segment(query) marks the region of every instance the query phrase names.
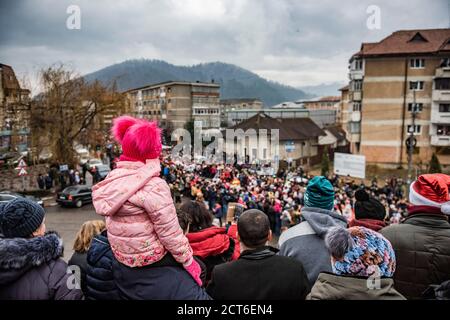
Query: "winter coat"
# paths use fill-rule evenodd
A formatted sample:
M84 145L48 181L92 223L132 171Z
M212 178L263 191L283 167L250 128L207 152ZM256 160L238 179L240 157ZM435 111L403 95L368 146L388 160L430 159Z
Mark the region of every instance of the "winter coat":
M307 298L309 300L406 300L394 287L394 282L392 278L382 278L378 280L374 279L368 279L363 277L343 276L327 273L320 273L316 282L312 288L310 293Z
M117 286L119 293L121 299L140 300L209 300L211 299L204 289L198 286L190 274L168 253L160 261L144 267L131 268L122 264L115 259L113 261L113 271L115 283Z
M86 299L93 300L116 300L120 299L120 295L114 280L112 266L115 259L108 240L106 230L103 233L94 237L91 243L91 245L87 254L86 290L85 293Z
M301 263L294 259L276 255L277 249L269 247L263 247L257 249L244 251L238 260L216 266L213 271L212 279L207 288L207 291L212 298L219 300L304 300L309 292L310 287L306 273Z
M429 285L438 285L447 280L450 280L450 224L445 216L441 214L439 208L434 208L423 206L409 207L409 215L402 223L389 226L380 231L391 243L395 252L397 262L396 271L394 277L396 289L409 299L416 299L421 298L423 293Z
M75 281L70 281L74 276L67 274L67 264L60 258L63 254L63 247L61 238L55 233L49 232L44 236L27 239L23 238L0 238L0 300L79 300L83 298L82 292L79 288L79 284ZM74 285L70 288L68 284Z
M74 252L71 258L69 259L68 264L70 266L78 266L80 270L81 274L80 281L81 279L81 288L85 296L86 290L86 281L87 263L86 258L87 260L87 253L82 253Z
M282 233L279 239L280 255L291 257L295 258L302 263L312 287L320 272L332 272L330 257L329 253L325 245L324 238L328 230L332 227L336 226L347 227L347 220L342 216L334 212L328 210L317 208L303 207L301 213L304 221Z
M170 190L166 182L159 177L160 169L159 159L151 159L145 163L139 162L119 161L116 170L111 171L107 178L93 187L93 203L97 213L106 217L106 224L108 232L108 238L115 256L120 262L128 266L135 267L145 266L159 261L169 251L177 261L183 264L190 264L192 260L192 250L187 239L179 225Z
M236 243L233 237L228 234L225 228L222 228L213 226L203 230L193 233L189 233L186 235L193 250L194 255L201 259L206 266L207 270L207 281L210 280L212 269L217 265L239 258L239 253L236 248Z

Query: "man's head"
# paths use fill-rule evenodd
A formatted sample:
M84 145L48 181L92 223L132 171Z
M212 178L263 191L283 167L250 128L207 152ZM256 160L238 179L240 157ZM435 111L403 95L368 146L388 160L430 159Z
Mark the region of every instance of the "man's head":
M237 224L238 237L241 243L242 243L248 248L256 248L264 246L267 242L271 240L272 234L270 229L270 225L269 220L266 214L259 210L255 209L251 209L244 212L240 217Z

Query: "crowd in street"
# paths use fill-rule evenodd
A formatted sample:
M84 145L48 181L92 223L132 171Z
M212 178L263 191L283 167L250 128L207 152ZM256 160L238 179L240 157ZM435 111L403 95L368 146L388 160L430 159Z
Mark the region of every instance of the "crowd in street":
M310 176L300 171L293 173L281 171L274 176L262 176L252 169L240 166L200 165L184 165L162 155L159 131L155 123L126 116L115 119L112 131L123 152L115 168L106 178L93 187L93 203L96 211L104 220L87 221L81 227L73 247L75 252L68 264L62 260L62 241L56 232L45 232L45 209L26 199L17 199L0 205L0 299L69 299L110 300L122 299L233 300L306 300L379 299L393 300L416 299L448 299L450 292L450 176L443 174L428 174L420 176L411 184L406 202L405 184L400 180L392 179L379 188L376 180L368 187L339 177ZM72 282L68 266L74 271L76 281ZM269 246L275 241L278 246Z

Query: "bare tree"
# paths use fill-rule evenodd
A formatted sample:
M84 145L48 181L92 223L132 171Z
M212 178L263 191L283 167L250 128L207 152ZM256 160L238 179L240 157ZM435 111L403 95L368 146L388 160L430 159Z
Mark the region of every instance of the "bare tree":
M62 64L57 64L41 70L40 76L42 84L43 92L35 98L32 104L32 123L33 135L37 135L40 144L48 144L53 156L53 160L60 163L75 164L74 144L80 140L83 135L88 141L97 136L95 132L104 130L105 123L104 117L108 115L112 116L124 113L126 104L124 96L111 88L107 88L97 81L89 83Z

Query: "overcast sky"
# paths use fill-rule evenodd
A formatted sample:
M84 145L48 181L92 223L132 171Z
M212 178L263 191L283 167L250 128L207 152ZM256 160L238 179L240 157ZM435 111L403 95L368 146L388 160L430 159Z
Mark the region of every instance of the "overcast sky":
M369 0L334 1L308 0L133 0L122 1L102 0L67 1L63 0L1 0L0 5L0 62L13 66L19 76L36 72L39 68L58 62L68 63L81 74L92 72L111 64L134 58L161 59L179 65L189 65L203 62L220 61L236 64L269 79L293 86L315 85L325 83L347 81L347 59L359 49L361 42L380 40L397 29L440 28L449 26L449 11L448 0ZM66 29L67 7L73 3L81 8L81 30ZM370 30L366 24L369 15L366 11L369 5L378 5L381 15L381 29Z

